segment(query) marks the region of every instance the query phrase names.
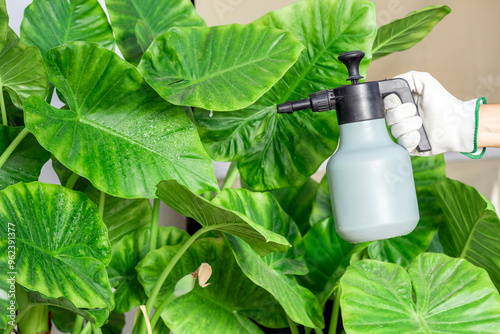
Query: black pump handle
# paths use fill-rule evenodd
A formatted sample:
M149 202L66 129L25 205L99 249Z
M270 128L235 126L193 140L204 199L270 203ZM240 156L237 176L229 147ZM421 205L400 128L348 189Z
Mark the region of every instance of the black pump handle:
M409 85L407 81L401 78L394 78L396 79L391 79L379 81L379 87L382 98L394 93L401 99L402 103L412 103L416 105L411 91ZM420 142L416 149L420 152L424 152L431 151L432 148L423 125L418 131L421 137ZM419 112L417 106L417 115L420 116Z

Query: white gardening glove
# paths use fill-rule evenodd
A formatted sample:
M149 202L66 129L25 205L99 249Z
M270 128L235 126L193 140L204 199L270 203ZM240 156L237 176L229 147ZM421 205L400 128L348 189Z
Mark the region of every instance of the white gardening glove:
M411 155L424 156L434 155L450 151L477 154L477 133L479 104L485 102L484 98L463 102L453 96L434 78L428 73L412 71L397 77L404 79L408 82L421 117L417 116L416 106L411 103L402 103L396 94L389 95L383 100L386 111L386 122L391 128L391 132L401 146L407 149ZM417 130L423 125L425 129L432 148L430 152L417 152L417 146L420 141L420 135ZM465 154L469 156L478 158L483 155L475 155Z

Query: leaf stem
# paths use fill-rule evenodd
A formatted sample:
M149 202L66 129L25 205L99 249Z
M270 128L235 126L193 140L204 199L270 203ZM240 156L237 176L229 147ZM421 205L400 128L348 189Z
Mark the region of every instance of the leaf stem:
M287 320L292 334L299 334L298 327L297 329L297 324L292 320L290 319L288 315L287 316Z
M29 311L31 309L32 305L27 305L23 310L18 313L14 322L14 325L10 325L6 327L6 328L3 332L3 334L11 334L12 331L17 324Z
M239 171L237 167L237 163L238 162L235 161L231 162L231 163L222 185L222 189L232 188L239 174Z
M74 173L72 173L72 174L68 179L66 182L66 184L64 185L66 188L73 189L80 176L78 174Z
M84 320L82 316L76 315L76 317L74 323L73 328L71 333L74 334L80 334L82 330Z
M335 297L334 303L333 305L330 323L329 334L336 334L338 320L339 314L340 305L341 289L340 285L338 285L337 291Z
M163 301L158 308L155 309L155 312L152 318L150 323L152 328L155 328L157 322L160 318L163 311L171 302L177 298L173 293Z
M4 98L3 93L3 88L4 87L0 86L0 102L2 117L2 123L4 126L8 126L8 122L6 110Z
M315 333L318 334L323 334L323 331L322 330L318 328L314 328Z
M103 218L105 203L105 199L106 193L102 191L100 191L99 204L98 206L99 212L100 217Z
M101 328L97 327L93 324L92 325L92 330L93 334L102 334L102 332Z
M0 168L3 166L13 152L25 137L29 134L29 130L25 127L16 137L10 144L2 154L0 157Z
M312 328L306 327L305 328L305 334L310 334L312 330Z
M147 301L146 308L148 315L150 315L155 301L158 294L166 279L175 265L181 257L187 250L196 240L199 236L206 232L218 228L217 224L212 226L203 227L191 236L179 249L173 257L169 262L161 274L156 283L152 292Z
M157 248L158 228L159 215L160 207L160 201L158 198L154 199L153 208L153 214L151 222L150 236L149 243L149 251L155 250Z
M85 326L81 332L81 334L90 334L92 329L92 327L90 322L91 321L87 322Z

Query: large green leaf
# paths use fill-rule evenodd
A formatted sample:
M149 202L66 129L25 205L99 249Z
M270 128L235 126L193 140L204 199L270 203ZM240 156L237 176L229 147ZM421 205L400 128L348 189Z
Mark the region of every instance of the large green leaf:
M144 258L149 251L150 228L145 228L135 231L127 235L113 245L113 257L107 269L110 283L112 287L116 288L115 293L115 311L119 313L125 313L140 305L146 305L147 297L142 287L137 279L136 265ZM158 233L157 246L174 245L181 243L189 239L189 234L174 227L164 227L160 226Z
M0 169L0 190L19 182L29 182L38 180L42 167L50 159L50 153L43 149L32 134L28 134L21 142L12 153ZM24 128L20 127L14 128L0 125L0 152L4 152L11 143L21 132Z
M242 177L253 190L264 190L288 187L297 187L303 184L334 151L337 145L338 127L334 112L315 113L308 111L279 115L275 112L277 104L287 101L308 98L311 93L345 84L348 76L346 68L337 58L340 53L352 50L364 50L367 55L360 68L364 76L371 56L371 48L376 30L374 3L364 0L305 0L276 11L271 12L256 21L255 24L272 27L291 32L306 48L294 65L276 85L254 104L245 109L232 112L209 112L205 110L195 110L195 115L199 128L200 135L209 153L215 160L228 161L238 160L238 168Z
M148 83L164 98L174 104L226 111L244 108L253 103L274 85L296 61L299 55L304 48L292 34L277 29L252 24L248 25L234 24L207 28L173 28L156 38L144 55L138 68Z
M110 50L114 50L115 42L112 30L105 13L97 0L34 0L25 10L23 20L21 26L21 37L24 42L29 45L38 47L44 56L50 49L74 41L80 41L95 42Z
M61 186L34 182L29 184L19 183L0 191L0 234L7 237L8 227L15 228L16 261L15 259L16 282L30 290L39 292L48 298L65 297L79 308L113 308L114 302L105 267L111 259L111 250L105 225L99 216L97 206L88 199L82 193L70 190Z
M183 215L194 219L205 228L210 229L214 229L241 237L256 251L262 256L275 251L285 252L289 249L290 244L285 237L268 230L255 221L250 217L211 202L197 195L186 187L173 180L159 182L158 187L157 196L172 209ZM259 203L259 207L249 209L261 210L270 213L273 208L267 201L263 203ZM248 201L256 194L248 193ZM226 193L231 193L236 190L225 190Z
M372 334L435 333L449 334L464 333L497 333L500 325L500 296L485 271L462 259L453 259L441 254L424 253L413 260L407 272L400 265L370 260L362 260L349 267L341 280L342 295L341 304L343 323L347 333L354 334L368 333Z
M30 96L37 96L43 98L47 95L49 85L48 78L42 58L38 49L34 47L29 47L20 40L13 30L9 28L6 42L0 54L0 91L5 90L8 92L13 104L18 108L22 109L25 99Z
M205 262L210 264L213 270L210 280L211 285L203 289L196 285L191 292L178 298L168 305L162 314L163 319L168 327L175 333L215 333L219 334L248 333L262 333L258 328L247 316L268 327L280 328L287 325L285 314L282 309L273 297L263 289L254 284L241 272L224 239L203 238L194 243L181 258L168 277L157 298L158 303L163 300L172 292L177 281L184 276L196 270L201 263ZM149 253L137 267L140 282L144 286L146 293L150 294L163 269L175 254L178 247L166 246Z
M316 296L321 305L324 305L332 293L337 282L341 278L350 262L350 260L353 254L362 250L369 244L366 243L355 245L347 242L340 238L336 232L332 216L316 224L308 231L304 237L305 259L310 272L306 276L296 276L297 281L303 286L311 290Z
M383 57L392 53L409 49L419 42L429 34L437 23L438 23L447 15L452 11L447 5L441 5L439 6L431 6L409 13L406 17L394 21L382 26L378 29L376 37L374 41L372 50L373 54L373 60Z
M152 207L149 199L125 199L112 196L106 194L102 218L107 227L109 240L113 244L124 236L142 227L150 226L152 217ZM100 197L100 192L86 179L80 176L72 189L84 192L88 198L98 205ZM66 186L66 183L73 173L53 157L52 160L52 165L57 174L62 184Z
M212 203L240 213L248 217L251 221L256 223L268 230L285 237L292 246L286 253L274 252L269 254L262 259L267 266L283 274L298 275L302 275L307 274L308 270L307 266L304 260L304 251L302 237L298 228L288 214L284 212L274 197L269 193L256 193L243 189L236 189L234 190L225 190L218 195L212 202Z
M310 229L309 219L313 205L319 186L313 179L309 178L302 186L295 188L286 188L275 190L271 192L285 212L290 215L299 228L301 233L304 234Z
M443 155L429 157L412 157L412 164L418 202L420 218L419 222L415 230L408 235L384 240L374 241L368 248L370 258L385 261L396 263L406 267L414 257L423 252L428 248L436 232L444 219L441 209L431 189L431 185L445 178L445 164Z
M112 52L93 43L74 42L52 49L47 54L46 63L51 81L65 96L70 110L54 108L38 97L30 97L25 107L26 125L44 147L72 171L90 180L96 188L114 196L126 198L153 198L157 182L166 179L177 179L198 193L218 188L213 171L213 164L203 149L194 125L189 121L182 108L173 106L161 99L144 81L136 69Z
M321 308L315 296L307 289L299 285L293 280L279 270L274 268L266 262L265 258L261 258L256 252L251 249L249 245L239 238L231 235L226 235L238 263L243 272L249 279L269 292L276 298L287 314L287 316L295 322L303 325L307 327L313 327L324 328L324 321Z
M203 19L197 15L192 3L188 0L106 0L106 6L109 12L113 30L116 36L117 44L125 59L135 64L139 62L144 51L140 44L139 39L143 40L147 49L153 38L173 27L203 27L206 25ZM144 35L148 35L151 34L149 38L143 39ZM150 33L145 34L148 30Z
M439 230L440 241L446 254L467 259L472 263L487 270L494 284L500 289L500 220L492 204L474 188L455 180L447 179L432 186L445 215L445 222Z

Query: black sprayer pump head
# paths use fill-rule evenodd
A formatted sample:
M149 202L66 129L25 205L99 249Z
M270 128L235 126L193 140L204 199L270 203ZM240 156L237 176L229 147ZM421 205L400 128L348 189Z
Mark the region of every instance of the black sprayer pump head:
M361 61L365 55L363 51L349 51L351 52L342 53L338 58L348 69L349 76L346 80L350 80L352 84L358 84L359 80L363 78L359 73L359 68Z
M321 112L336 109L337 113L337 117L339 125L350 123L384 118L385 114L383 102L383 98L392 93L397 94L403 103L411 103L415 104L409 85L404 79L396 79L359 83L359 80L363 78L359 72L359 67L365 54L361 51L352 51L340 54L338 58L347 68L349 75L347 79L351 81L351 85L344 85L333 89L317 92L310 95L309 99L305 99L297 101L288 101L277 106L277 113L292 113L299 110L310 109L314 112ZM431 147L424 129L422 126L419 131L422 140L417 148L420 152L430 151Z

